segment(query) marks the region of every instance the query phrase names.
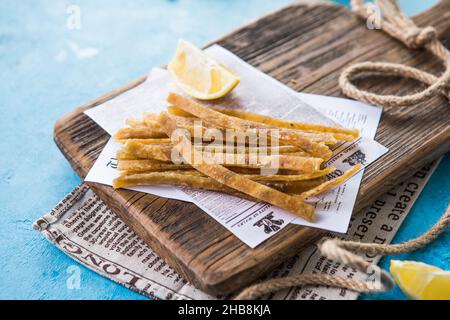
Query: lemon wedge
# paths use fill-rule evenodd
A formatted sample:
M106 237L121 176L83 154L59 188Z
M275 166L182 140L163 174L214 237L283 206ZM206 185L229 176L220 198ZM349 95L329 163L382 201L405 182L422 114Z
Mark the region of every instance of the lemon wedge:
M168 70L173 77L178 87L187 94L192 97L203 100L208 100L217 99L224 96L233 90L240 81L239 77L235 75L228 69L214 60L194 45L181 39L178 44L175 56L168 65Z
M450 300L450 271L445 271L439 268L419 262L411 261L404 261L392 260L390 266L390 272L401 289L409 298L419 300Z

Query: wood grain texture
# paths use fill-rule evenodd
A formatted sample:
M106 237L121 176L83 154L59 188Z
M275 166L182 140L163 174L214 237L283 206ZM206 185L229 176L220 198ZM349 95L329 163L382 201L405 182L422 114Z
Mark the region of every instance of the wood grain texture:
M410 51L381 32L367 29L364 22L343 7L329 3L316 4L297 4L286 7L237 30L216 41L254 66L299 91L335 96L341 96L338 81L339 73L350 63L367 60L397 62L403 63L437 73L441 67L437 59L423 51ZM160 255L188 280L198 287L212 294L222 294L231 292L252 282L261 275L277 266L323 234L320 230L291 225L255 249L250 249L220 225L193 204L126 190L114 190L110 187L98 184L90 184L93 190L132 228ZM355 212L362 209L378 196L384 193L407 175L450 149L450 106L443 97L434 97L425 103L407 108L386 108L375 139L390 149L389 153L368 168L365 173L356 206ZM82 112L87 109L96 106L141 83L143 78L87 103L60 119L55 126L54 139L75 170L81 177L85 177L109 138L108 134ZM444 1L414 19L419 26L433 25L447 46L450 39L450 1ZM378 77L359 81L361 86L383 93L405 94L421 88L420 84L402 79Z

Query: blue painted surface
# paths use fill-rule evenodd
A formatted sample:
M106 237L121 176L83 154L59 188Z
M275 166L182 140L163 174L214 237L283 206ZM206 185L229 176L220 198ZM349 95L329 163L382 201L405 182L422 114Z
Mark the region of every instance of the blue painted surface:
M31 228L31 223L52 208L64 195L72 190L80 181L52 141L53 125L58 118L75 107L136 78L152 67L165 63L173 52L178 38L185 38L199 45L217 37L250 20L290 2L286 0L232 0L130 1L82 0L64 1L2 0L0 4L0 123L1 133L0 148L3 152L0 161L0 299L143 299L143 297L84 268L81 273L81 289L69 290L66 285L69 267L77 264L51 245ZM419 234L436 220L449 201L450 182L447 177L450 171L450 156L447 156L421 196L395 240L401 241ZM448 232L436 242L425 249L404 257L435 264L450 270L449 242L450 237ZM81 30L71 30L66 27L68 5L78 5L81 9ZM401 1L410 15L419 12L435 1ZM397 290L390 293L368 297L402 299L403 295Z

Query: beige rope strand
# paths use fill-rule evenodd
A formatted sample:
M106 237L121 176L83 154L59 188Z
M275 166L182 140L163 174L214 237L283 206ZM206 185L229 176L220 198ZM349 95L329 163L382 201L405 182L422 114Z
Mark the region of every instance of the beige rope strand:
M444 62L445 71L439 78L433 75L417 69L400 64L366 62L354 64L342 72L339 81L340 86L344 94L353 98L367 103L395 107L413 105L424 101L440 93L445 95L450 100L449 86L450 76L450 53L442 44L438 39L436 30L432 27L418 28L412 20L404 14L394 0L375 0L375 4L380 10L382 14L381 28L388 34L404 43L407 47L412 49L423 48L427 49ZM404 96L388 95L381 95L373 93L358 88L350 81L353 79L366 73L386 74L389 76L398 76L415 79L428 85L426 89L420 92L413 94ZM369 4L365 4L362 0L352 0L352 7L353 11L363 18L368 20L370 12Z
M345 241L338 239L328 239L319 244L319 249L322 254L329 259L340 262L347 265L369 274L379 275L379 283L376 278L370 278L372 281L360 281L329 275L302 274L294 276L280 278L276 278L259 283L246 288L234 299L238 300L253 300L266 294L289 288L308 285L318 285L349 289L358 292L378 292L390 290L394 286L394 282L389 274L377 266L369 263L359 256L349 251L374 255L400 254L416 250L427 245L436 239L441 233L445 231L450 224L450 204L440 220L431 228L419 237L400 244L396 244L392 245L386 244L364 243L352 241Z

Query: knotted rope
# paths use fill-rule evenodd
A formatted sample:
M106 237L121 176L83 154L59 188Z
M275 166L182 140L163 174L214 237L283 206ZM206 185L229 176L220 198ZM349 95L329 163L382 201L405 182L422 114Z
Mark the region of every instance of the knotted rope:
M383 15L382 29L390 35L404 43L410 49L425 48L442 60L446 70L439 78L418 69L399 64L367 62L359 63L351 66L342 73L339 82L344 93L353 98L367 103L388 106L406 106L421 102L437 94L442 93L450 100L449 86L450 76L450 52L438 41L436 31L433 27L418 28L411 19L404 14L394 0L374 0ZM361 281L329 275L313 274L303 274L280 278L276 278L252 285L243 290L235 299L242 300L248 300L257 298L266 294L293 287L309 285L320 285L348 289L358 292L378 292L390 290L394 285L394 281L388 273L377 266L368 262L354 252L375 255L390 255L406 253L424 247L437 238L450 224L450 204L444 214L434 226L419 237L400 244L384 244L366 243L336 239L327 239L319 245L319 250L325 257L342 263L364 272L369 275L379 275L379 282L373 281ZM377 73L383 73L415 79L426 84L428 88L418 93L405 96L379 95L359 89L351 83L351 79L366 72ZM369 7L361 0L352 0L352 10L365 19L369 18Z
M416 104L424 101L440 93L444 95L450 100L449 86L450 76L450 53L442 44L438 39L436 30L432 27L418 28L413 21L402 12L395 0L375 0L375 4L382 14L381 26L382 30L400 41L411 49L425 48L443 61L445 71L439 78L433 75L415 68L409 67L401 64L373 62L366 62L354 64L342 72L339 81L340 86L344 94L358 100L371 104L396 107ZM381 95L362 90L357 87L350 81L356 77L365 73L371 73L386 74L390 76L399 76L414 79L424 83L428 86L425 90L414 94L404 96L388 95ZM369 4L364 4L363 0L351 0L353 11L363 18L370 19L371 11Z

